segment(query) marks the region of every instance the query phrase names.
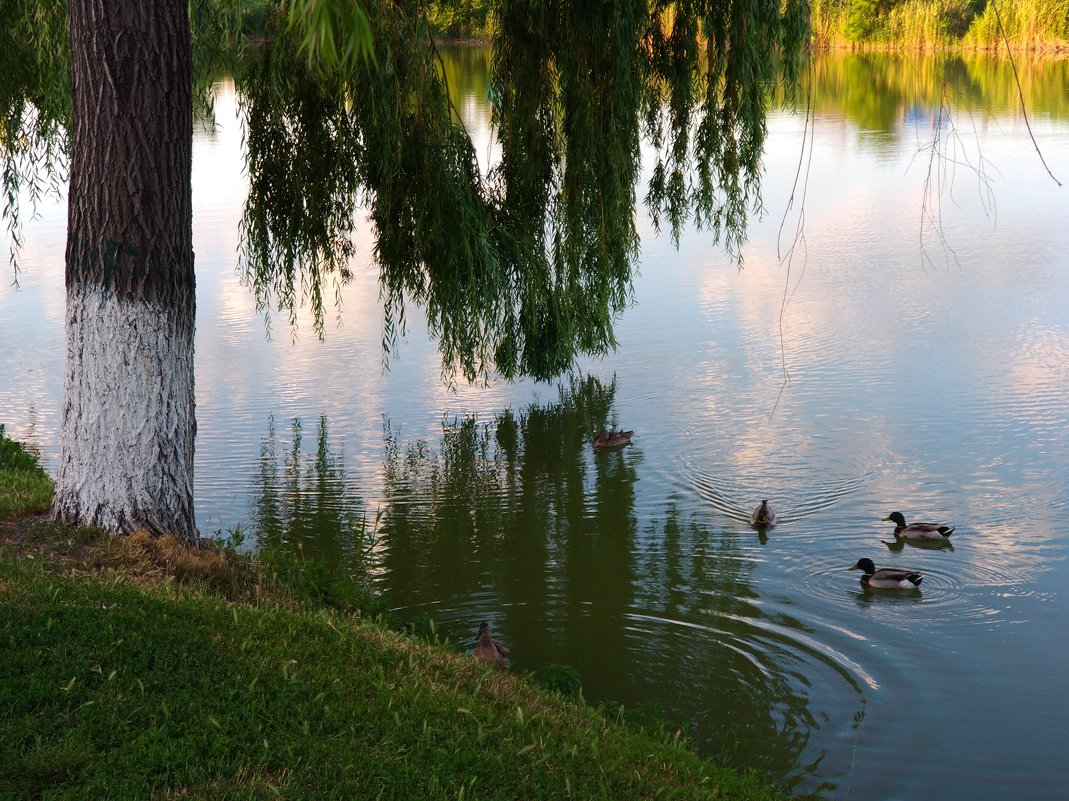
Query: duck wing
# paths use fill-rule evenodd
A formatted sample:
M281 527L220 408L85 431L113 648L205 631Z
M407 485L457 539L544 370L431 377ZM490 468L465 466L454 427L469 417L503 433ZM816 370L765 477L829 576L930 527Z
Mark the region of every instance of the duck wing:
M869 586L900 587L919 586L923 579L922 575L913 571L895 568L880 568L867 577Z
M909 525L897 532L899 536L907 538L926 539L933 539L949 537L955 529L949 526L931 523L918 522Z

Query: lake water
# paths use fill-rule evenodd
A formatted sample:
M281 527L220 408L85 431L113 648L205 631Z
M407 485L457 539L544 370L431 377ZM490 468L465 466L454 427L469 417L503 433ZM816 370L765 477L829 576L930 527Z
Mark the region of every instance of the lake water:
M1069 548L1069 193L1049 178L1028 135L1009 65L1001 62L846 56L820 58L813 71L812 113L773 113L763 177L767 215L752 225L742 271L703 234L685 231L678 248L638 216L644 242L634 304L618 323L619 350L555 384L521 383L449 390L441 381L438 354L417 320L386 374L381 369L382 316L368 230L362 230L340 316L320 343L305 316L293 336L280 318L271 338L234 269L245 184L233 88L218 87L218 130L196 134L193 180L198 277L196 510L202 533L243 525L253 541L287 542L342 565L361 563L363 522L376 531L370 553L376 585L406 621L429 615L458 642L489 619L522 671L563 663L578 669L586 696L650 710L684 729L703 752L767 771L799 795L893 799L1048 799L1069 797L1069 643L1066 559ZM0 421L56 466L63 373L63 269L65 206L46 203L26 229L19 286L0 285ZM1054 175L1069 181L1069 100L1066 62L1020 64L1033 132ZM480 150L490 156L485 52L449 53L451 84ZM921 593L865 593L848 567L866 555L882 566L910 567L925 575ZM955 524L952 548L893 546L888 513ZM635 429L633 446L595 454L591 435L602 426ZM769 497L781 522L766 533L748 527L749 512ZM777 255L791 240L802 208L804 234L789 265ZM808 181L780 230L800 162Z

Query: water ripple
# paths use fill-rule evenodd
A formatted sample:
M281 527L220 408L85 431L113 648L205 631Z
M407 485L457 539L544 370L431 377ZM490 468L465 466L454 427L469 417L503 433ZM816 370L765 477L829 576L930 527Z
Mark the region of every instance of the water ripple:
M797 582L805 594L839 606L845 597L870 610L875 618L915 631L926 629L953 629L962 624L989 626L1026 622L1014 600L1025 596L1033 601L1051 600L1054 595L1031 590L1022 592L1021 588L1034 586L1045 568L1022 554L1015 554L1015 559L985 560L983 551L962 555L963 550L916 548L907 546L900 552L880 552L873 548L856 550L858 557L868 555L879 567L894 567L922 573L923 581L918 590L873 590L860 585L860 571L850 571L853 562L819 558L803 564L785 565L785 572Z

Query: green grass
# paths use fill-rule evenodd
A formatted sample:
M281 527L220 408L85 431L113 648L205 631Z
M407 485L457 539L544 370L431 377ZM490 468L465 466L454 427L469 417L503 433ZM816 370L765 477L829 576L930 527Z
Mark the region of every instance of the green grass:
M72 576L13 553L9 547L0 556L0 798L271 798L306 799L363 798L651 798L655 797L773 799L774 790L694 756L678 743L618 725L598 712L508 675L497 674L464 655L406 638L356 615L280 605L236 603L174 583L138 586L109 571Z
M53 493L53 483L39 464L37 456L22 445L11 440L5 436L3 424L0 424L0 521L10 517L43 512L49 508Z
M629 799L660 798L768 801L782 797L768 782L698 757L675 738L638 729L516 675L493 671L456 650L398 634L364 613L375 607L364 591L340 588L351 583L299 558L249 557L224 546L190 550L171 538L154 539L139 533L120 541L103 532L23 520L0 525L0 799ZM38 465L19 456L15 473L37 473Z

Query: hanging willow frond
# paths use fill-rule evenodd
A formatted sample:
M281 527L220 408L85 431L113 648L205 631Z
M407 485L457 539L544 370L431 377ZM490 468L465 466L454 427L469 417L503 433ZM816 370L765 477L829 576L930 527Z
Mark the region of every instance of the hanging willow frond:
M0 115L0 213L11 236L10 262L17 267L17 252L21 242L21 224L20 195L29 200L32 212L44 194L60 195L67 176L69 143L67 135L71 104L71 94L66 3L61 0L5 0L0 6Z
M441 348L444 368L471 381L499 376L549 378L569 368L578 354L600 354L614 347L613 323L630 299L639 246L634 214L644 138L655 154L644 201L656 225L667 220L673 238L693 223L737 253L749 214L760 208L759 175L767 109L780 79L792 85L808 38L806 0L621 0L615 3L563 0L499 0L495 5L491 98L501 157L488 176L480 173L473 147L452 108L421 2L400 0L365 4L376 58L325 72L299 59L292 31L282 30L242 86L249 125L249 166L252 189L244 219L244 265L260 299L290 310L307 299L322 327L324 282L344 279L357 200L368 208L386 312L387 348L410 302L423 309Z

